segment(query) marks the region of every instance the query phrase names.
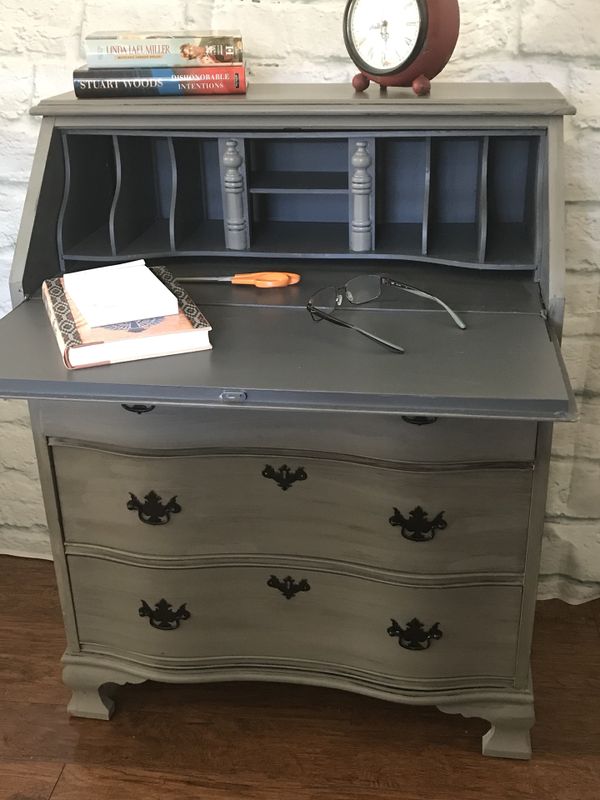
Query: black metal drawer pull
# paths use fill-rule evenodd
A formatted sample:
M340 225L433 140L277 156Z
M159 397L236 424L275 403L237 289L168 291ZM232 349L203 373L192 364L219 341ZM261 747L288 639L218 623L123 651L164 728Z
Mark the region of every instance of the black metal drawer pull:
M443 517L444 511L439 512L433 519L428 520L428 513L421 506L417 506L413 510L409 512L409 517L405 518L397 508L394 508L394 513L389 519L389 523L393 526L400 526L402 536L407 539L414 542L422 542L432 540L435 536L436 531L446 529L448 523Z
M307 473L303 467L297 468L294 472L285 464L281 466L277 471L272 466L267 464L262 472L263 477L274 480L284 492L288 489L297 481L303 481L307 479Z
M272 588L278 589L288 600L293 598L298 592L304 592L309 591L311 587L306 579L301 579L297 584L291 576L287 576L282 580L278 579L275 575L271 575L270 579L267 581L267 585Z
M145 600L141 600L142 606L138 609L139 617L148 617L151 626L159 630L166 631L178 629L181 621L189 619L191 614L186 608L186 603L182 604L178 609L174 610L171 605L163 597L155 606L154 611Z
M162 504L161 499L153 489L144 498L145 502L142 503L134 494L130 492L130 499L127 503L127 509L131 511L137 511L139 519L145 524L154 525L163 525L169 523L171 514L179 513L183 509L176 501L177 496L173 496L166 504Z
M396 620L391 619L392 625L386 629L390 637L397 637L399 640L399 645L405 649L413 651L429 649L432 641L441 639L443 634L439 627L439 623L435 623L427 632L424 628L424 624L415 617L403 629Z
M402 420L407 423L418 426L430 425L436 423L439 417L431 416L415 416L403 415Z
M121 404L122 408L130 412L135 413L139 415L141 414L150 412L154 410L156 406L149 404Z

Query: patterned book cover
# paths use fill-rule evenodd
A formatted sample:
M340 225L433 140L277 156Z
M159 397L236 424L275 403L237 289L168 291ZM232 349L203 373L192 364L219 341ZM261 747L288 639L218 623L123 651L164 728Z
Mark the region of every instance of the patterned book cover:
M42 297L66 367L72 369L209 349L212 347L208 336L211 326L192 299L176 281L171 273L164 267L151 267L152 272L177 296L179 308L178 315L158 317L90 328L77 308L65 292L62 277L57 277L44 281L42 288Z

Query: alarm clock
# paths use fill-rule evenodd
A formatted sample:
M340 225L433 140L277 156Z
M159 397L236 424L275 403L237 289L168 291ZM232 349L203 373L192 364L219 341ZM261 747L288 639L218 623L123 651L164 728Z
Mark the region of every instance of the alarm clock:
M416 95L426 95L430 93L431 79L440 73L451 57L458 38L460 19L458 0L348 0L344 13L343 30L345 45L352 60L361 71L353 79L352 83L356 91L364 91L372 80L384 88L390 86L411 86Z

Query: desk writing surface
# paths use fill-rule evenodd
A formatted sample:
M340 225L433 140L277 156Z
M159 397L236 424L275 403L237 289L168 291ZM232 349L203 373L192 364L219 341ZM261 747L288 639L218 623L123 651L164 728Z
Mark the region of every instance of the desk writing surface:
M403 412L507 418L557 419L569 416L570 397L556 349L540 314L466 312L467 331L459 330L444 311L343 309L344 318L407 348L404 355L394 353L352 331L325 322L315 323L302 308L207 306L203 309L212 325L214 350L70 371L65 369L41 300L25 301L0 322L0 395L10 397L97 399L125 402L140 400L168 403L220 404L221 391L233 389L247 393L246 405Z

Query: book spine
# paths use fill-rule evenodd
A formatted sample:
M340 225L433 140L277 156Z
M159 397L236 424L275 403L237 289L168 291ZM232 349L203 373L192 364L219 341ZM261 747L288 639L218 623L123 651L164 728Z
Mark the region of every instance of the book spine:
M243 60L243 48L241 36L231 35L212 35L210 33L185 36L157 36L147 37L123 34L110 38L92 38L84 40L84 49L88 66L92 68L113 68L133 66L203 66L217 63L241 64Z
M245 68L241 66L223 65L211 67L109 69L75 70L73 74L73 82L75 94L78 98L95 98L190 95L244 94L247 86Z
M42 284L42 299L53 331L56 338L63 361L67 368L71 368L68 359L68 349L67 344L62 332L56 315L54 309L47 280Z

